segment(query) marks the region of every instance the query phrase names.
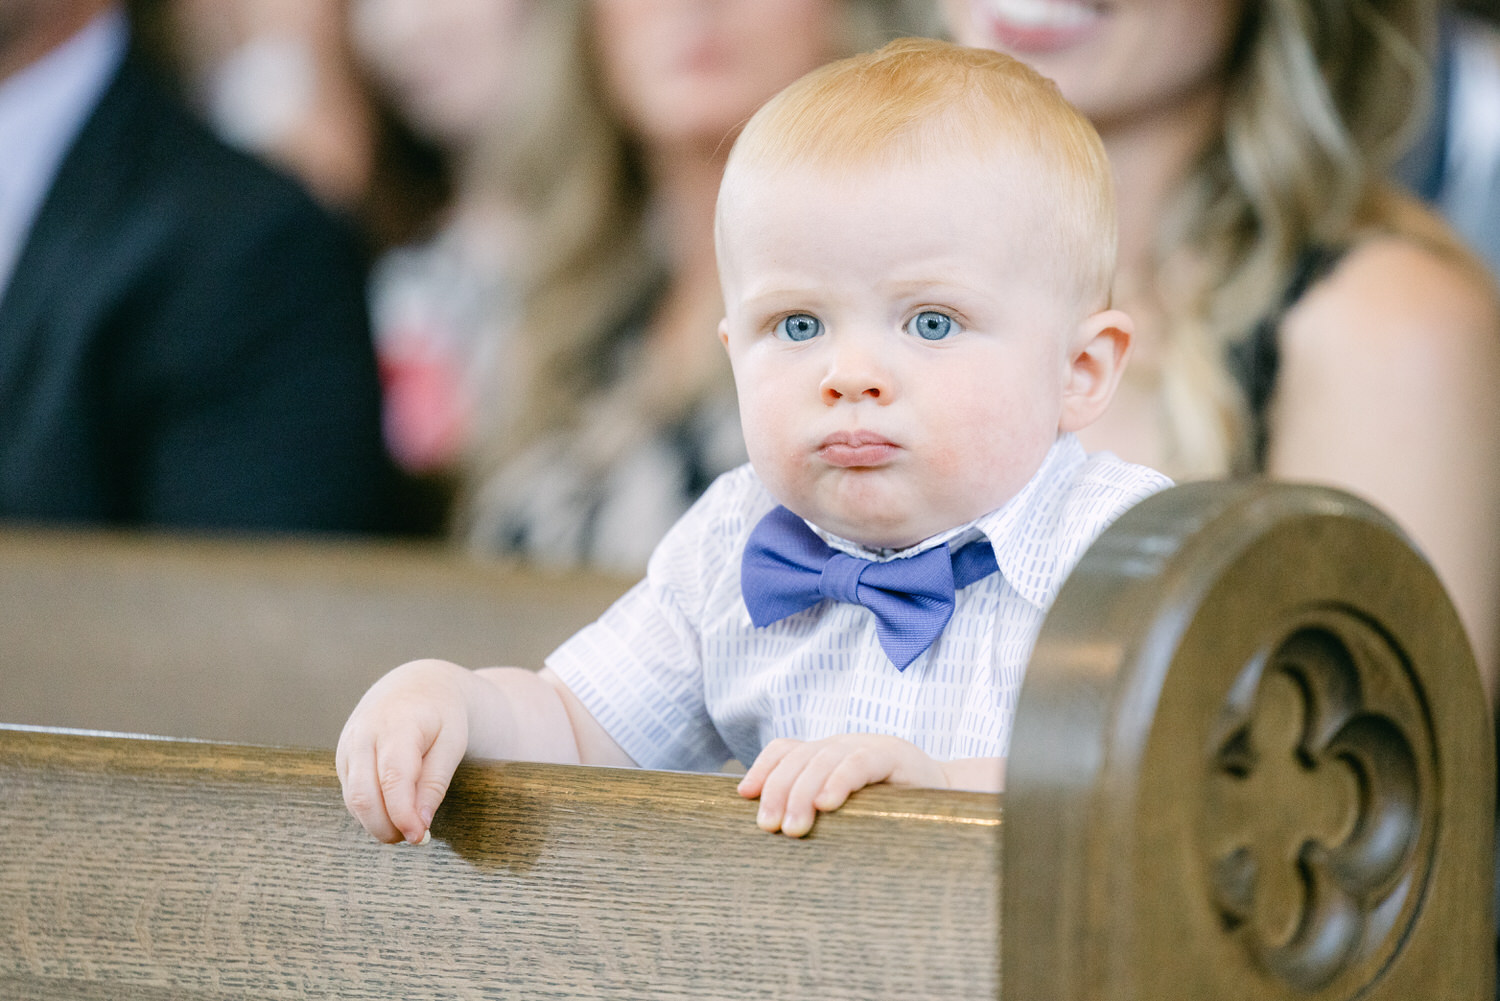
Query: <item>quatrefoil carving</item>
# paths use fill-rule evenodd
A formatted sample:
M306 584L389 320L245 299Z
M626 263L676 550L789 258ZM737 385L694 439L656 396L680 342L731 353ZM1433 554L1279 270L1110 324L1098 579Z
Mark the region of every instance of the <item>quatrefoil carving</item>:
M1423 849L1429 818L1430 778L1424 765L1431 748L1417 696L1399 654L1369 629L1350 619L1330 616L1299 628L1239 675L1223 711L1212 751L1205 830L1211 896L1225 932L1241 941L1264 971L1297 991L1322 990L1353 966L1379 965L1411 919L1427 869Z

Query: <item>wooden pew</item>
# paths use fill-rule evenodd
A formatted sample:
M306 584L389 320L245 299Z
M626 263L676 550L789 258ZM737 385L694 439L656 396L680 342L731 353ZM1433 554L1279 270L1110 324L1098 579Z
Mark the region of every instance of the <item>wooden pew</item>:
M478 562L437 546L286 538L225 538L12 528L0 531L0 721L279 745L332 747L349 711L366 688L390 667L420 656L436 656L479 667L505 655L519 666L538 667L554 647L605 609L632 582L604 576L550 574L510 564Z
M1048 617L1020 699L1005 797L872 787L797 842L758 831L731 778L492 762L463 765L425 847L375 845L343 811L329 753L15 729L0 730L0 790L7 847L0 855L0 996L7 999L452 998L1006 998L1010 1001L1489 998L1495 983L1492 884L1494 746L1476 670L1454 613L1426 565L1376 512L1340 494L1307 488L1242 485L1176 488L1128 513L1085 557Z
M754 827L754 806L733 794L733 778L511 764L464 768L434 824L434 842L420 848L375 845L344 812L329 754L11 732L0 738L8 839L26 842L21 855L0 859L0 888L8 929L0 933L0 997L12 999L302 998L651 997L994 997L999 808L991 796L875 791L803 843L764 834Z

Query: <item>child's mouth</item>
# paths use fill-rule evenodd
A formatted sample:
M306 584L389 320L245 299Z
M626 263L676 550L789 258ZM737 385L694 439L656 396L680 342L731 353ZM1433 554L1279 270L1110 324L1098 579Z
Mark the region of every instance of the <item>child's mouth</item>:
M825 438L818 447L818 454L824 461L833 466L847 468L863 467L883 465L891 460L899 449L897 445L878 434L857 431L836 433Z

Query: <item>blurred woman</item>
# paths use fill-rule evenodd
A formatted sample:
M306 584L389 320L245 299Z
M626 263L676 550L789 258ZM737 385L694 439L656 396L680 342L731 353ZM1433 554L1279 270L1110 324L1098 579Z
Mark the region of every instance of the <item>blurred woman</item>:
M593 0L587 3L538 3L557 32L527 50L550 85L536 92L537 105L514 137L514 186L527 217L526 259L518 276L519 318L478 403L456 525L476 550L518 555L547 564L639 572L656 542L715 476L745 460L728 366L714 332L721 314L711 224L718 182L735 130L767 97L821 62L880 43L909 27L900 4L858 0Z
M536 38L556 31L551 5L524 0L354 0L349 13L353 45L377 95L392 107L409 130L439 156L448 196L420 238L389 250L377 262L371 280L372 313L385 395L385 429L389 449L407 470L445 488L456 474L481 392L505 393L513 388L492 381L508 371L494 356L508 341L515 318L524 221L519 179L521 150L539 138L522 133L532 105L543 98L545 82L534 78L531 56Z
M1434 13L1431 0L1261 0L1115 0L1107 5L1071 0L945 0L949 23L960 41L1010 51L1057 81L1063 93L1095 122L1111 155L1119 185L1121 247L1116 302L1138 321L1137 351L1112 409L1084 440L1182 478L1251 473L1332 484L1365 496L1389 512L1430 556L1459 607L1493 692L1500 590L1500 316L1487 274L1432 215L1382 181L1421 103Z

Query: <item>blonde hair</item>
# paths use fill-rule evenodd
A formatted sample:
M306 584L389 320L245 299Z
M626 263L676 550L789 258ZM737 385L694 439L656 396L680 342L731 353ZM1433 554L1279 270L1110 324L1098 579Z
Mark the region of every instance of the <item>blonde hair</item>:
M619 377L611 370L621 335L667 280L666 265L649 229L650 191L641 149L612 103L597 68L587 0L537 0L533 4L532 64L534 104L524 111L519 130L502 138L512 154L500 163L498 183L514 192L529 222L528 261L521 275L515 338L491 363L508 367L486 381L516 388L482 398L453 510L451 531L478 548L491 548L486 492L526 473L524 454L553 436L588 424L594 432L573 442L590 453L583 458L603 466L625 448L631 435L645 435L706 399L732 399L733 385L725 365L661 386L640 375ZM873 47L895 35L894 27L933 24L931 13L916 16L909 0L842 0L842 31L835 41L840 54Z
M491 161L495 184L509 194L519 206L527 228L525 251L515 275L519 310L516 344L496 362L521 370L495 382L520 383L526 404L487 401L508 411L526 411L522 424L548 425L562 419L563 385L574 388L594 351L600 332L620 324L653 272L641 222L646 200L645 183L627 136L610 114L585 54L589 49L587 0L548 0L531 4L527 14L528 95L506 132L497 136ZM479 415L480 438L474 449L481 465L509 449L500 443L518 436L515 415L494 409Z
M1254 463L1248 402L1227 368L1228 347L1246 337L1257 319L1275 316L1305 252L1312 247L1340 248L1376 233L1398 233L1455 258L1462 255L1441 230L1388 189L1383 179L1424 105L1430 71L1424 59L1434 29L1432 0L1264 0L1246 5L1226 77L1219 133L1197 160L1158 229L1150 283L1167 318L1157 390L1164 406L1171 459L1167 470L1182 479L1252 471Z
M749 120L731 152L720 196L720 214L733 197L736 180L745 170L774 171L800 166L833 167L930 161L935 157L964 154L995 170L996 184L1025 185L1024 198L1041 200L1050 227L1034 236L1051 250L1070 285L1094 309L1107 303L1115 263L1116 223L1113 183L1104 147L1092 125L1065 100L1054 83L1008 55L925 38L901 38L878 50L825 65L783 89ZM1009 170L1018 152L1023 157L1023 171Z

